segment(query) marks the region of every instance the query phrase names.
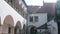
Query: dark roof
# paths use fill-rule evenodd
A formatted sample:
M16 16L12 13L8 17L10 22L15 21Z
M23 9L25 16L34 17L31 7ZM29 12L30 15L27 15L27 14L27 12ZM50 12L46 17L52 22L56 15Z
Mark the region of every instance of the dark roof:
M28 9L27 9L29 13L36 13L40 8L39 7L41 6L28 6Z
M37 29L47 29L47 23L43 24L43 25L38 27Z
M55 4L53 3L44 3L44 5L42 6L28 6L28 12L31 13L45 13L54 14L55 12L54 13L55 9ZM39 8L40 7L42 8Z
M52 15L55 13L55 3L44 3L43 7L44 11L48 11L46 12Z

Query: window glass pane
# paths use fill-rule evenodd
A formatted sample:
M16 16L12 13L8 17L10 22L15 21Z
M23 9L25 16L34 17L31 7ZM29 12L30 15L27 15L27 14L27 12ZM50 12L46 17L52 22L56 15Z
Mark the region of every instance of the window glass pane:
M28 21L33 22L33 18L34 17L30 16L30 20Z
M38 16L35 16L34 20L35 18L35 20L33 21L38 22Z

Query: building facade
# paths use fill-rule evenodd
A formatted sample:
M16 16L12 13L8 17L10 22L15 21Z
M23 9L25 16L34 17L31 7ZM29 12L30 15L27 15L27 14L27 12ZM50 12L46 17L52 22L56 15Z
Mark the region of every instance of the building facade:
M13 8L20 14L24 17L26 17L27 11L27 6L24 0L4 0Z
M29 32L29 34L37 34L38 33L38 34L52 34L52 33L54 34L53 32L54 32L52 29L53 29L53 27L54 27L56 31L55 31L56 34L58 30L57 30L57 24L55 22L53 22L50 26L51 26L51 28L52 28L50 32L49 28L48 28L49 26L46 24L51 23L50 21L53 19L54 20L53 18L54 18L55 15L55 3L45 3L43 2L43 6L28 6L28 12L29 12L29 16L28 16L28 32ZM36 22L36 21L39 21L39 22ZM54 26L52 24L54 24ZM38 16L38 17L37 17ZM53 26L53 27L52 26ZM56 26L56 27L55 26ZM53 32L52 31L53 31ZM37 33L36 33L37 32Z
M1 4L0 8L1 6L0 10L1 8L0 13L0 22L1 26L0 27L0 34L23 34L24 33L23 30L24 32L23 27L26 22L26 18L27 10L27 6L24 1L25 0L1 0L0 3L1 1L0 6Z
M39 32L40 34L40 29L37 29L47 22L47 13L36 13L34 14L29 14L28 19L28 30L29 34L35 34L33 33L37 34ZM42 28L42 30L43 30L43 29ZM38 32L38 30L39 30L39 31ZM35 31L35 32L34 33L34 31Z

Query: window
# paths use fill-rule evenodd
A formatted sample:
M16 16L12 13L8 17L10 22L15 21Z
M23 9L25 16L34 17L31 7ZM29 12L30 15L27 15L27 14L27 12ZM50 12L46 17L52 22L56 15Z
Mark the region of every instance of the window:
M34 21L37 22L38 22L38 16L34 16Z
M29 21L32 22L38 22L38 16L30 16L29 20L30 19Z
M33 16L30 16L30 20L28 21L33 22Z

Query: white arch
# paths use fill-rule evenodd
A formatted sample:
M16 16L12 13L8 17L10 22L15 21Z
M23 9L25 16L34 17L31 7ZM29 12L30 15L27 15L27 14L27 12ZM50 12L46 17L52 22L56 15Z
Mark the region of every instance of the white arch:
M7 15L4 20L4 25L10 24L8 25L14 26L14 21L11 15Z
M14 23L14 27L19 19L20 23L21 21L22 27L23 29L23 22L24 18L19 14L9 5L3 0L1 0L0 3L0 15L1 19L1 23L2 25L5 18L7 15L11 15L13 17Z
M15 27L20 27L18 28L22 29L21 25L22 26L20 21L16 21L18 22L16 23Z

